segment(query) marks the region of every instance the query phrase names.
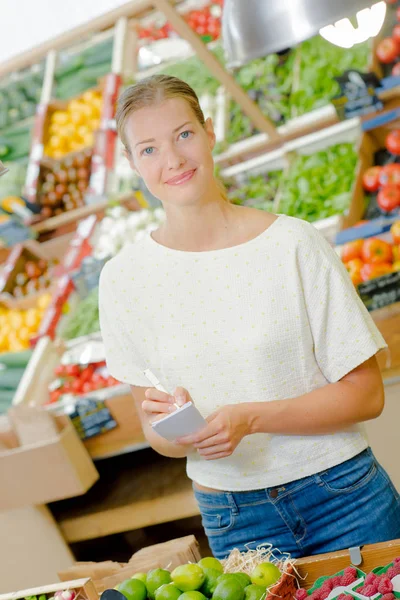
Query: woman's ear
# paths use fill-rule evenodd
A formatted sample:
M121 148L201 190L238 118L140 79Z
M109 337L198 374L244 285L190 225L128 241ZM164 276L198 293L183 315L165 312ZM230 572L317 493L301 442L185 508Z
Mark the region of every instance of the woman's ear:
M207 134L208 137L211 150L213 150L215 146L216 142L216 137L215 135L213 123L211 118L210 117L206 119L205 124L205 130Z

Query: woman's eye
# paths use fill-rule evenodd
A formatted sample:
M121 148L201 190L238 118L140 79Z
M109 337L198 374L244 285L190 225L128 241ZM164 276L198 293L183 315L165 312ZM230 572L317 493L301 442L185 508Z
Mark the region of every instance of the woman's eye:
M154 149L154 147L149 147L145 148L142 152L143 155L151 155L153 153Z
M185 131L180 134L180 136L184 139L185 139L189 138L192 132L188 131Z

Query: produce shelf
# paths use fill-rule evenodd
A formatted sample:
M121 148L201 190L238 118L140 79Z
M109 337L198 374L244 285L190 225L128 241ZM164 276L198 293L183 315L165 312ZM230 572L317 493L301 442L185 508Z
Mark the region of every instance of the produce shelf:
M51 507L56 519L67 542L72 543L96 538L198 515L199 511L192 489L191 482L186 475L185 459L171 459L157 455L151 450L144 450L132 455L97 463L101 478L85 496L55 503Z
M31 226L32 230L36 233L42 233L56 229L84 218L88 216L105 210L108 204L108 201L103 201L91 205L87 205L76 209L77 210L71 210Z

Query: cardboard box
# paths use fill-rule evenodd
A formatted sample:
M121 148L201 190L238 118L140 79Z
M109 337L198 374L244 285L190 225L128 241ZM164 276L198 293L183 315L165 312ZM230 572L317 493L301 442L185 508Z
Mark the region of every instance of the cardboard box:
M23 588L29 588L47 584L50 581L59 581L57 572L72 566L74 562L73 556L52 515L45 505L39 506L29 506L6 511L0 511L0 524L1 538L8 541L0 545L0 594Z
M49 598L53 596L55 592L67 590L75 591L77 596L81 600L98 600L98 595L94 587L93 582L89 579L76 580L28 589L0 595L0 600L17 600L32 596L39 596L44 593Z
M307 589L311 588L316 580L322 576L331 576L352 564L351 562L349 549L302 558L295 561L295 568L301 579L301 586ZM389 563L395 558L400 555L400 539L386 542L362 546L360 551L361 555L361 560L360 564L355 565L367 573L379 566L383 566Z
M171 571L176 567L189 562L194 563L201 559L198 543L194 535L190 535L147 547L135 553L127 564L114 563L110 561L99 563L79 563L68 569L58 573L59 577L63 581L78 574L91 577L98 593L113 588L118 584L138 572L145 572L157 568L166 568Z
M0 496L0 510L17 508L22 506L42 504L66 498L82 495L95 483L99 476L97 470L80 440L70 420L66 416L53 417L56 433L41 441L20 445L16 430L11 427L10 420L3 416L0 429L0 480L2 484L2 492ZM32 408L32 414L42 412Z

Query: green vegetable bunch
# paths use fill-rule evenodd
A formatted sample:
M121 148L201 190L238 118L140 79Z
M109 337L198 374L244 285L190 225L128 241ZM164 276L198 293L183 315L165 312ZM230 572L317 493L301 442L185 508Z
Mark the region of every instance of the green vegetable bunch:
M60 337L65 340L74 339L86 335L100 331L98 300L98 288L94 288L86 298L81 301L71 315L68 316L60 332Z

